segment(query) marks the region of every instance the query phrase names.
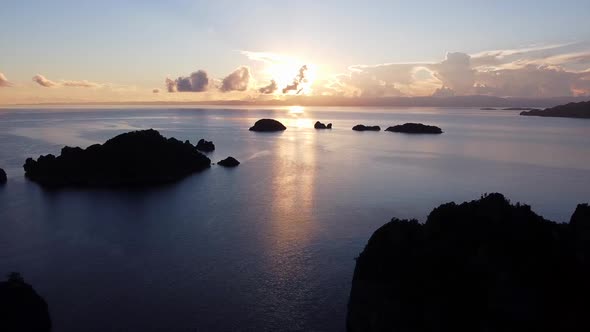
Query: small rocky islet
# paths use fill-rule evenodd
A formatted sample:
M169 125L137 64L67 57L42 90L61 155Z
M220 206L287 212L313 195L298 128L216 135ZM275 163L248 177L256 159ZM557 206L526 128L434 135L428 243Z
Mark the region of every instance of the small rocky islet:
M421 123L404 123L406 124L389 127L384 131L411 134L442 134L443 132L440 128L435 126L429 125L425 125Z
M358 124L353 127L352 130L357 131L379 131L381 130L380 126L367 126L362 124Z
M332 123L328 123L327 125L319 121L316 121L314 125L314 129L332 129Z
M50 155L42 155L38 159L28 158L24 164L25 176L30 180L47 187L65 187L69 186L90 187L145 186L173 182L181 179L193 173L205 170L211 166L211 160L201 153L188 141L182 142L174 138L165 138L157 130L150 129L125 133L108 140L103 144L96 144L84 149L77 147L64 147L59 156Z
M238 160L230 156L218 162L217 164L224 167L235 167L239 165L240 163Z
M287 129L282 123L276 120L272 119L261 119L257 121L253 124L255 125L249 128L250 131L261 132L274 132L283 131Z
M502 194L494 193L473 201L460 204L448 203L433 209L423 224L415 220L402 220L395 218L374 232L356 262L348 307L346 331L590 331L590 322L587 318L587 300L590 296L590 259L590 208L587 203L578 205L568 224L561 224L547 220L533 212L530 206L518 203L512 204Z

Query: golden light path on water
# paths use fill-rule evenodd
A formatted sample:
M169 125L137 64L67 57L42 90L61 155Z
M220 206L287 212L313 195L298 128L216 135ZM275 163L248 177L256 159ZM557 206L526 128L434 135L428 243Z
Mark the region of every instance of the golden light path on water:
M285 116L276 119L281 122L288 128L313 128L314 123L312 119L307 116L305 112L305 108L301 106L291 106L286 108L286 112Z

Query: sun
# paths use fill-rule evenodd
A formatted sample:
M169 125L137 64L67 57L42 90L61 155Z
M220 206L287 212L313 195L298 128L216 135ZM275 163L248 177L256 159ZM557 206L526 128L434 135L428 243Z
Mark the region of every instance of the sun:
M277 83L278 88L277 93L282 94L307 94L311 91L311 87L316 76L317 67L314 64L306 63L300 61L292 60L289 61L273 63L268 66L266 70L266 74Z

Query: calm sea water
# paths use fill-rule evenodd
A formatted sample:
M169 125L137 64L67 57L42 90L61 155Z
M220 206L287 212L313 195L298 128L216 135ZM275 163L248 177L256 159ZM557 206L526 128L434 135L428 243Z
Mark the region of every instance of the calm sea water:
M393 217L424 219L433 207L445 202L476 199L484 192L502 192L513 201L525 202L548 219L567 222L577 203L590 201L590 120L520 117L517 112L422 108L406 109L350 108L209 109L159 108L49 109L0 109L0 166L8 172L9 183L0 189L0 274L19 270L48 302L56 331L198 331L220 330L343 331L346 307L356 255L362 250L372 232ZM217 150L209 156L216 162L230 155L243 162L236 170L216 167L172 185L145 191L77 190L48 192L24 179L22 165L27 157L59 152L63 145L89 146L123 132L154 127L165 135L195 142L202 137L215 142ZM413 136L386 132L352 132L351 126L360 123L385 127L406 122L421 122L440 126L446 132L442 135ZM289 129L281 133L254 133L247 130L258 118L270 117L282 121ZM312 124L317 120L335 123L332 131L315 131Z

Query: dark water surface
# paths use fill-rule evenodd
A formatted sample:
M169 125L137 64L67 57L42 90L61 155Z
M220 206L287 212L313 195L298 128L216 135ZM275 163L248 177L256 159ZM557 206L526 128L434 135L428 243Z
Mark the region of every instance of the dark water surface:
M568 221L577 203L590 200L590 120L520 117L517 112L468 109L291 108L275 109L148 108L61 109L0 109L0 166L8 172L9 183L0 189L0 274L19 270L49 304L56 331L143 331L244 330L343 331L349 288L356 257L374 230L392 217L424 219L433 207L445 202L471 200L486 192L501 192L514 201L525 202L544 217L561 222ZM58 154L63 145L88 146L129 130L155 128L165 135L195 142L202 137L215 142L217 150L209 155L215 163L231 154L243 163L236 169L213 168L172 185L145 191L71 190L48 192L24 179L22 165L27 157L50 153ZM446 132L442 135L415 136L385 132L353 132L350 128L357 123L385 127L406 122L421 122L440 126ZM263 116L279 119L289 128L284 133L249 133L248 127ZM334 123L334 130L315 131L312 124L317 120Z

